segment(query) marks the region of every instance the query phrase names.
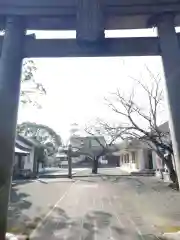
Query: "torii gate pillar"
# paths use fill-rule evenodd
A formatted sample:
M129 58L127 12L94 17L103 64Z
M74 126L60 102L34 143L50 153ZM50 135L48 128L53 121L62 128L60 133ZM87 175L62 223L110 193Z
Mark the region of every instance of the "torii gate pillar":
M11 187L12 169L14 157L14 149L18 108L20 88L20 79L22 62L23 52L23 44L25 33L25 29L23 25L23 20L19 17L13 16L15 17L8 17L6 23L5 34L3 43L1 56L0 63L0 154L1 152L0 159L0 239L5 240L6 226L8 205L9 195L9 191Z
M180 49L176 33L175 31L174 18L173 14L167 14L163 14L156 17L156 24L158 31L159 41L161 53L165 76L166 82L166 90L169 108L169 121L172 141L174 154L177 173L178 181L180 184Z

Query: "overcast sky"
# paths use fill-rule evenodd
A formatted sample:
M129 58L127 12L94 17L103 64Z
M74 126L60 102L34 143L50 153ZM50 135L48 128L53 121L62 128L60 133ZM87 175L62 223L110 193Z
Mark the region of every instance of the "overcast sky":
M131 76L138 78L142 73L146 79L148 77L145 72L145 65L149 67L153 73L160 73L163 78L162 70L162 66L160 57L128 57L124 58L116 57L108 58L78 58L34 59L37 67L37 72L35 76L36 80L42 83L47 90L47 96L41 97L42 109L40 110L30 107L20 107L19 114L19 122L26 121L31 121L48 125L58 132L64 139L67 139L69 135L70 125L73 123L78 123L81 127L88 122L94 120L98 117L106 119L109 121L113 120L113 116L105 104L104 97L108 96L110 92L114 92L118 88L122 89L126 93L130 92L132 88L132 81ZM132 36L152 36L157 35L155 31L150 30L148 31L114 31L106 33L106 36L111 37ZM54 33L40 31L35 33L38 38L46 38L75 37L75 33L73 32L64 33L64 32L59 33L55 32ZM139 101L142 101L143 96L139 96Z

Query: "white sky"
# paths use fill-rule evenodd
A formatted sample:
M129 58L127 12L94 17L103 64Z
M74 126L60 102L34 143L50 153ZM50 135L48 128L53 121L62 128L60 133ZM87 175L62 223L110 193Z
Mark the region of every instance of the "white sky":
M116 57L108 58L74 58L34 59L37 67L36 79L44 85L47 91L47 95L41 98L42 108L41 110L31 107L20 107L19 112L19 122L26 121L31 121L48 125L58 132L62 137L63 139L67 139L69 135L70 125L73 123L77 123L81 126L85 124L89 121L92 121L99 117L106 119L110 121L113 120L113 116L111 112L104 103L104 97L109 95L110 92L115 92L116 89L119 88L126 92L130 91L132 87L132 81L129 76L138 77L144 72L145 64L155 73L162 73L162 66L160 57L128 57L124 58ZM113 31L106 33L106 36L112 37L132 36L132 32L134 36L152 36L156 35L156 31L150 30L144 31ZM39 31L35 33L37 38L60 38L75 37L75 33L73 32L64 33ZM140 101L142 101L142 96L139 96Z

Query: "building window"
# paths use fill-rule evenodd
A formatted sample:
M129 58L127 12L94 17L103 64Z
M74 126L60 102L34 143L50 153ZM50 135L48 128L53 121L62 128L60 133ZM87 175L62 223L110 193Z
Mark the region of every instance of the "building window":
M132 152L132 163L136 163L135 154L135 152Z

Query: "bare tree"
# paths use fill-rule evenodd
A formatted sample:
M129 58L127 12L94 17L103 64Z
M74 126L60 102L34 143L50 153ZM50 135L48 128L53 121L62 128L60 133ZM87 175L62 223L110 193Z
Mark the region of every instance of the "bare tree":
M99 146L98 151L97 149L93 151L93 148L92 151L92 161L93 159L92 173L93 173L97 174L98 170L99 160L101 157L114 152L118 150L114 144L117 139L119 138L121 133L120 133L119 129L116 128L112 129L108 129L110 128L106 127L106 123L101 120L102 119L97 119L96 123L92 125L85 128L86 133L92 137L98 144ZM99 136L103 136L104 138L104 142L101 141Z
M148 74L149 73L151 82L150 85L146 84L144 79L143 81L137 79L133 79L135 83L137 83L139 89L141 89L143 93L142 100L137 100L136 96L137 92L137 88L134 87L132 92L129 96L125 96L119 89L114 93L112 95L113 99L106 99L109 108L118 115L121 120L120 124L113 126L108 123L104 123L100 124L104 127L104 129L114 135L118 134L117 138L126 139L131 139L135 138L149 145L150 148L157 153L157 154L162 160L166 165L169 170L171 179L173 183L174 187L178 188L178 182L176 172L173 165L172 160L170 156L173 155L172 143L171 142L169 132L165 132L159 128L159 117L164 102L164 98L161 83L161 77L153 75L151 71L147 68ZM167 158L164 154L165 152L169 154ZM145 106L142 105L143 101Z

